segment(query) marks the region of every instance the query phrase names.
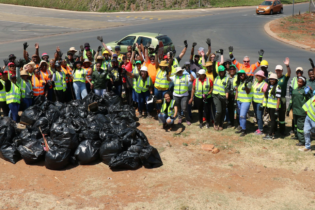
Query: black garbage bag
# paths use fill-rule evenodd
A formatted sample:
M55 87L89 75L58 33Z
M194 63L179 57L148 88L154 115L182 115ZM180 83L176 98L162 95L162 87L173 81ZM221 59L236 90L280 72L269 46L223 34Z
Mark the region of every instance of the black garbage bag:
M111 140L113 137L117 137L117 135L112 133L111 131L111 127L110 124L104 124L102 129L99 132L99 136L101 140Z
M35 96L33 99L34 101L34 105L40 105L44 102L45 102L46 99L44 95L39 95L41 96Z
M60 115L60 113L57 107L50 105L50 106L46 112L45 115L50 125L58 120L58 119Z
M48 169L55 170L59 170L65 168L70 162L70 156L71 150L66 148L62 148L54 147L47 152L46 151L45 160L45 167Z
M24 145L25 146L21 145L17 148L21 156L24 160L26 164L32 164L41 160L44 159L45 152L42 145L41 141L37 140L33 140Z
M87 139L96 140L100 140L99 134L99 130L97 129L88 129L86 130L85 130L81 132L80 132L79 136L79 140L82 141Z
M145 147L144 147L141 152L139 156L144 167L147 168L154 168L159 167L163 165L163 163L159 154L156 148L153 147L149 145Z
M43 102L40 106L40 108L44 111L49 110L47 109L51 106L49 105L53 105L53 102L47 100Z
M42 117L38 119L34 124L32 128L35 131L39 131L39 127L40 127L43 134L45 134L49 135L49 122L47 118L48 117Z
M8 117L1 117L0 120L0 146L4 144L11 144L13 139L15 136L15 125L13 121Z
M82 100L73 100L68 103L70 106L77 107L81 105L82 105Z
M87 119L91 122L92 121L94 121L99 122L97 123L104 125L102 124L110 123L109 119L104 115L102 114L97 114L95 115L89 119Z
M56 127L51 127L53 128L51 131L51 138L54 144L61 148L76 149L79 144L78 135L75 130L68 128L65 126L62 127L60 126Z
M75 110L75 115L82 118L86 118L88 114L88 112L85 106L83 105L78 106Z
M65 106L65 104L61 102L57 101L55 101L54 104L54 106L58 108L58 110L62 110Z
M21 116L20 121L25 123L29 125L32 125L42 116L43 112L39 106L38 106L35 105L28 108L23 112Z
M141 161L139 157L138 153L134 153L129 151L124 151L118 155L111 158L111 160L109 164L109 167L113 170L132 170L140 168L142 165L141 166Z
M76 131L76 132L80 132L81 131L86 130L86 124L87 124L85 120L85 119L78 117L76 118L70 118L66 120L67 127L72 129Z
M83 140L77 148L74 155L75 155L76 159L80 162L81 165L85 165L90 163L98 159L99 157L99 152L101 144L101 142L99 141L89 140L85 140L84 142Z
M20 160L21 158L20 153L19 153L13 143L12 145L9 144L2 144L4 145L0 145L0 158L1 158L14 164Z
M112 157L116 156L123 151L123 146L121 142L117 139L110 141L106 141L102 143L100 150L100 157L103 162L108 165L109 165L110 162Z
M90 104L92 103L101 101L101 96L96 95L96 94L91 91L82 101L83 103L86 107Z
M99 104L97 113L104 115L107 115L108 114L107 107L102 105L100 105Z
M105 100L104 104L106 107L115 106L121 106L122 102L121 97L120 97L117 95L110 95L110 93L106 94L103 96Z

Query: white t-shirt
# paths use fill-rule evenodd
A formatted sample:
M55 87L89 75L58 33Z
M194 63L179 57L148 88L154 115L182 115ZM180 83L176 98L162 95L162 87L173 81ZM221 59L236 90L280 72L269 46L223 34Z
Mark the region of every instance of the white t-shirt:
M189 95L188 91L183 94L176 94L174 90L173 92L173 96L180 97L189 96ZM190 76L188 75L183 75L179 77L181 79L183 77L187 77L187 81L189 85ZM174 84L175 87L175 79L176 75L171 77L170 78Z

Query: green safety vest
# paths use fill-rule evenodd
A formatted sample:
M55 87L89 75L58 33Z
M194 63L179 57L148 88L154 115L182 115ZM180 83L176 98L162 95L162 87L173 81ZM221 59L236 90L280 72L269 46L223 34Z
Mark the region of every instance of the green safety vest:
M214 85L213 94L218 94L224 96L226 95L225 90L226 86L227 88L228 80L229 79L226 75L222 80L218 75L215 79Z
M133 79L133 88L136 89L137 81L135 77ZM138 70L136 66L134 69L133 67L133 72L131 73L135 74L139 74L139 71ZM141 75L139 75L139 76L140 76Z
M174 110L175 100L172 99L169 106L168 107L168 111L167 109L168 113L168 116L173 116L174 114ZM162 103L161 113L164 113L165 114L166 107L167 107L165 99L163 99L163 105Z
M21 97L24 98L25 98L25 94L26 84L26 80L25 82L22 78L21 81L19 85L19 86L21 93ZM32 86L31 81L27 80L29 81L27 81L30 85L31 90L32 90Z
M268 108L272 108L276 109L277 107L277 98L271 95L272 88L271 90L270 88L268 95L268 99L265 98L264 101L263 107L264 106ZM279 103L279 108L281 108L281 103ZM276 88L278 88L277 86Z
M152 86L152 81L149 75L144 83L143 81L140 75L139 75L136 86L135 91L138 93L144 92L148 91L150 86Z
M205 78L206 82L201 83L201 82L197 77L196 82L195 91L195 95L196 97L201 99L203 94L207 94L210 90L211 86L210 88L209 79L207 78ZM206 97L209 98L211 97L211 94L210 94Z
M5 86L5 82L4 81L0 79L1 84L3 85L3 89L0 90L0 102L2 102L6 101L6 95Z
M257 88L253 88L259 83L257 82L256 81L252 87L252 88L251 92L255 93L253 95L253 101L256 103L262 103L264 98L264 92L262 90L264 86L267 83L263 80L258 86Z
M85 83L86 81L85 77L87 73L84 69L81 69L79 73L77 70L74 71L73 76L73 81L76 82L81 82ZM84 74L83 78L82 75L82 74Z
M298 88L297 79L297 77L294 77L291 81L291 87L294 89Z
M102 62L101 67L103 70L107 70L106 65L106 63L104 62ZM93 71L96 71L96 64L94 64L93 67Z
M179 94L183 94L187 92L189 90L188 85L189 82L188 75L184 75L180 78L176 74L174 84L174 93Z
M86 52L86 50L84 50L83 53L83 59L87 59ZM94 55L94 51L95 50L91 49L90 50L92 54L92 57Z
M252 102L253 94L252 90L249 94L246 93L245 86L245 82L244 82L238 86L238 95L237 100L241 102Z
M172 76L176 75L176 68L179 67L179 64L176 58L174 58L173 63L174 64L170 67L172 68L171 75Z
M167 74L166 76L167 72L165 71L161 71L163 70L159 69L157 74L156 77L155 83L155 87L159 87L164 89L168 89L169 87L170 82L167 79Z
M18 86L11 82L11 87L10 91L6 93L6 102L7 104L14 103L20 103L21 98L21 94L20 89Z
M306 102L302 107L305 112L307 112L308 117L314 121L315 121L315 104L314 99L315 101L315 96L314 96Z
M65 76L64 72L61 72L62 76L62 78L59 73L60 72L56 72L55 75L55 80L57 81L54 81L55 85L54 89L57 90L62 90L64 89L64 85L65 81L64 83Z

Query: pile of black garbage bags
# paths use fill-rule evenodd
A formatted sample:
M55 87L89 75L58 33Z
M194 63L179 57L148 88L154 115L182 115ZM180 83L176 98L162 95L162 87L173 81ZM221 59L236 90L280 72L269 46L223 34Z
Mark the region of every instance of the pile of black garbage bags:
M21 122L28 124L25 129L18 129L13 121L7 117L0 118L0 157L14 164L18 161L22 159L28 164L36 164L44 160L46 168L54 170L58 170L70 166L94 164L101 160L113 170L128 170L137 169L143 166L147 168L153 168L161 166L163 164L157 150L150 145L144 133L137 129L137 120L134 108L128 105L123 105L120 97L119 97L110 92L101 97L91 93L82 100L77 100L67 103L53 102L37 99L34 106L30 107L24 111L21 117ZM97 110L89 111L88 106L96 101L98 106ZM45 147L44 140L42 134L44 134L48 144L49 149Z

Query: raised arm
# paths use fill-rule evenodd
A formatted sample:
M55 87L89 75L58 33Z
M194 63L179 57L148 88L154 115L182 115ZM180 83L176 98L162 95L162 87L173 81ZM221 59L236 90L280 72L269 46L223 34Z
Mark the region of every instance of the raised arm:
M291 75L291 70L289 64L290 61L288 57L287 56L284 62L285 66L286 64L287 72L287 76L290 77Z
M310 63L312 68L313 68L313 72L315 75L315 66L313 61L310 57L309 59Z
M39 44L37 42L35 45L35 53L39 58Z
M190 58L190 60L193 60L194 52L194 48L197 44L195 41L192 45L191 53Z
M26 51L29 45L28 45L26 41L24 44L23 42L23 48L24 48L23 52L23 56L26 62L28 62L28 58L27 53L28 55L27 51Z
M180 59L182 59L185 54L186 53L188 44L187 45L187 40L185 40L184 43L185 47L184 48L181 52L179 56Z
M204 51L201 51L201 53L202 65L205 66L206 65L205 62L204 55Z
M206 55L208 58L211 53L211 39L209 38L207 38L206 42L208 46L208 50L206 54Z

